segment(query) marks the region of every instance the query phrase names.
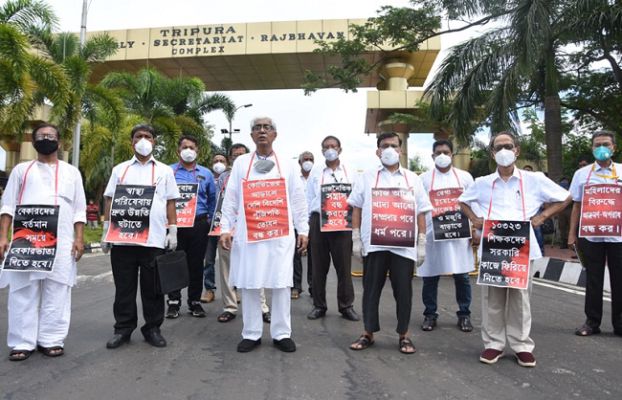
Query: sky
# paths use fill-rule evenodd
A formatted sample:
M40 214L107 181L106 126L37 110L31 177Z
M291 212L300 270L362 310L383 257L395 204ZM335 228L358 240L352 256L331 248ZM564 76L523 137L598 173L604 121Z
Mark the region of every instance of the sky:
M303 151L308 150L313 153L317 162L322 160L320 141L327 135L335 135L341 139L343 151L341 157L344 163L358 169L369 168L371 160L377 163L375 136L364 135L364 123L366 108L366 92L373 89L362 89L357 93L346 93L337 89L322 89L307 97L301 89L284 90L224 92L238 105L251 103L252 107L239 109L232 126L242 132L233 136L233 142L241 142L253 148L250 132L250 120L257 116L271 116L278 126L278 136L274 145L276 154L280 157L294 158ZM408 5L408 1L366 0L271 0L267 1L237 0L222 1L202 0L90 0L87 22L87 30L92 31L186 25L324 19L348 19L373 17L382 5L403 6ZM48 0L60 20L60 30L79 32L82 0ZM433 163L430 155L433 139L431 134L416 134L409 137L409 158L419 154L424 165L431 167ZM214 142L219 144L223 136L219 130L229 128L228 123L219 110L206 115L207 122L214 126ZM460 39L448 37L441 41L444 48ZM437 60L436 65L441 61L442 53Z

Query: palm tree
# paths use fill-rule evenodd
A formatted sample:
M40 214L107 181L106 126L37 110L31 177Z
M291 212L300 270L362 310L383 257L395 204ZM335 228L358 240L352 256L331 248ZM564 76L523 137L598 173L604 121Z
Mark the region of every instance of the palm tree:
M172 79L166 77L153 68L145 68L135 74L110 72L103 80L101 84L105 87L117 90L123 99L129 113L142 117L143 121L152 124L157 131L160 145L156 147L157 154L164 162L171 162L176 160L177 141L182 134L191 134L197 137L200 145L199 160L205 160L210 154L209 136L210 132L203 119L203 114L226 106L228 97L221 95L215 95L209 96L204 93L205 87L199 79L182 77Z
M69 79L71 87L71 100L66 107L54 107L54 114L59 122L59 127L64 133L68 134L72 132L79 118L83 115L90 119L92 125L96 122L97 110L100 109L110 117L105 119L110 129L117 129L120 124L123 107L121 99L112 91L100 85L96 85L89 82L93 64L103 61L117 52L117 45L115 39L106 34L99 34L88 39L82 47L80 45L78 36L72 33L60 33L45 41L46 50L54 62L62 66Z
M50 37L52 29L57 26L58 20L51 6L40 0L9 0L0 7L0 23L5 24L9 24L21 32L29 37L30 43L37 47L46 39Z
M29 39L12 24L8 23L0 23L0 131L4 134L14 135L21 132L35 107L42 104L47 99L56 106L63 107L68 104L70 91L68 82L63 69L54 63L33 53L29 44Z

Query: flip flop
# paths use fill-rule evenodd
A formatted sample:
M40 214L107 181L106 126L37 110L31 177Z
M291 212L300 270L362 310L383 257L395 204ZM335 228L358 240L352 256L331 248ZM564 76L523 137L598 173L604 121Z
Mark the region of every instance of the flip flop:
M350 345L350 349L356 351L358 351L366 349L374 344L374 339L369 336L365 334L363 334L354 342Z
M230 321L236 318L236 315L228 311L225 311L217 317L218 322L225 323Z
M399 351L404 354L412 354L416 352L416 349L411 339L406 337L399 339Z
M35 350L23 350L15 349L10 352L9 356L9 360L12 361L23 361L27 359L31 356L34 351Z
M64 354L64 348L60 346L46 347L45 347L38 345L37 347L38 351L39 351L48 357L56 357L63 356Z

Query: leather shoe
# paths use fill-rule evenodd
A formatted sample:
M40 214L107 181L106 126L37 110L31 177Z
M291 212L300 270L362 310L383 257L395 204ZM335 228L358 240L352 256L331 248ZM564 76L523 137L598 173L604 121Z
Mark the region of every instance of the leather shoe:
M114 334L112 338L106 343L106 347L109 349L114 349L120 347L122 344L127 343L130 341L130 335L116 334Z
M436 326L436 319L431 317L428 317L426 316L421 326L421 329L424 331L432 331Z
M253 350L256 347L261 344L261 339L254 340L248 339L244 339L238 344L237 349L237 351L243 353L249 352Z
M462 317L458 317L458 320L457 325L462 332L470 332L473 330L473 326L470 320L470 316L460 316Z
M143 334L146 342L150 344L155 347L166 347L167 344L166 341L160 333L160 332L156 330L152 330L144 333Z
M313 308L313 309L307 316L308 319L311 320L315 320L324 317L327 311L319 308Z
M296 346L294 341L290 338L284 338L280 340L273 339L273 342L275 346L276 347L280 350L284 352L295 352L296 350Z
M341 312L343 318L352 321L358 321L361 319L360 318L356 312L354 311L353 307L351 307L346 309Z

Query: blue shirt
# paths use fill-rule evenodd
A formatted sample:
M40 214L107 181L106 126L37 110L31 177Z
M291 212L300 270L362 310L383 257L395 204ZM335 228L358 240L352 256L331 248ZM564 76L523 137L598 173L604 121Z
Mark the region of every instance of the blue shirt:
M175 179L178 184L183 183L199 183L197 206L196 215L208 214L208 219L211 220L213 215L216 203L216 189L213 176L210 170L205 167L195 164L194 170L190 170L185 169L182 164L178 162L170 165L174 172Z

